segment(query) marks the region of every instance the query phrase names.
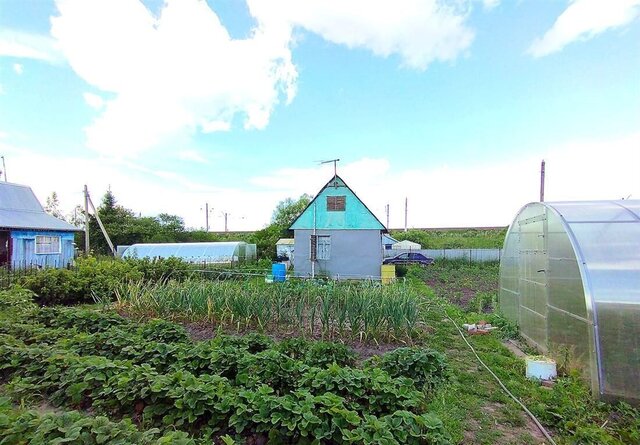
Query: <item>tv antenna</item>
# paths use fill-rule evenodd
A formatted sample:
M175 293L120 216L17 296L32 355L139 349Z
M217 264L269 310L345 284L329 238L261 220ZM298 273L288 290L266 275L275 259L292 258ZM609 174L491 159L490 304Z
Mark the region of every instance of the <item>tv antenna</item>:
M341 161L339 160L341 159L333 159L331 160L319 161L320 164L324 164L333 163L334 167L334 176L337 176L337 162Z

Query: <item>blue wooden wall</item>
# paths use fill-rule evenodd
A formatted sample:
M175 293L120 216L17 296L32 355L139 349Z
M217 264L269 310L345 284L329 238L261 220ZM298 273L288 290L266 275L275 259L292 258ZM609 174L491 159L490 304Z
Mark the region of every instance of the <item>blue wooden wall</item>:
M10 234L12 243L12 248L11 261L13 269L36 267L43 267L64 268L74 260L74 245L73 247L74 236L74 232L52 231L18 230L12 230ZM61 253L57 254L35 254L35 239L36 235L53 236L59 236L61 239Z

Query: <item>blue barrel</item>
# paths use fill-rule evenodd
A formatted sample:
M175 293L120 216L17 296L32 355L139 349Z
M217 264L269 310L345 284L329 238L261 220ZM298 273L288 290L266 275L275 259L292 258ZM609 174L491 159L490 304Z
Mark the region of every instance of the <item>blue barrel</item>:
M272 265L272 269L273 281L276 282L284 282L286 278L286 265L282 263L275 263L273 264Z

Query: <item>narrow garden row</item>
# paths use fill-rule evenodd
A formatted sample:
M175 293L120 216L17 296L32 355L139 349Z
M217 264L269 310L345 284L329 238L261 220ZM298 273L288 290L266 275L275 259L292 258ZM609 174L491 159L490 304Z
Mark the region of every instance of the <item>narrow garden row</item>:
M44 308L26 310L1 323L0 369L4 383L3 391L17 400L82 410L117 418L133 419L142 430L157 428L160 434L177 428L193 437L243 441L261 435L273 443L396 443L434 444L449 443L447 434L438 418L425 412L429 390L446 378L446 367L441 354L416 348L399 349L382 357L367 361L361 369L352 367L354 356L343 345L311 342L299 339L276 343L262 335L239 337L221 337L194 345L180 326L160 321L138 324L113 314L73 308L57 309ZM0 438L15 435L14 429L0 429ZM61 421L59 416L49 415L47 423ZM81 419L68 414L78 422L95 422Z

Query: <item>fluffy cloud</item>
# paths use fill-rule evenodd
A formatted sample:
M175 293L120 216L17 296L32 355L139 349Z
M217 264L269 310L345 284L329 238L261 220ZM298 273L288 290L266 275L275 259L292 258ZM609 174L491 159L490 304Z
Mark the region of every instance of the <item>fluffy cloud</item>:
M244 117L244 129L265 129L275 107L282 102L288 103L295 97L298 72L291 59L295 29L303 28L337 44L366 49L380 56L398 55L406 66L423 69L435 60L446 61L454 59L471 44L473 33L464 23L475 0L407 0L399 4L378 0L356 0L349 2L309 0L248 1L250 11L257 23L247 39L232 39L214 11L202 0L167 1L157 16L147 10L141 1L57 0L59 14L51 19L51 31L72 69L88 83L114 97L106 101L101 115L86 130L87 146L103 154L133 155L193 132L229 131L235 114Z
M542 38L536 39L529 48L529 53L535 57L541 57L562 50L567 44L579 40L588 40L599 34L608 30L629 24L640 15L640 0L613 0L609 1L595 0L573 0L567 8L557 19L553 25Z
M276 191L253 192L225 187L219 187L194 181L179 172L153 170L132 162L106 157L63 157L53 154L44 154L13 146L0 140L0 152L10 158L11 181L30 185L43 204L52 191L57 191L63 212L71 212L74 206L82 203L82 185L87 184L96 206L105 192L110 187L119 203L146 216L153 216L163 212L180 215L189 227L203 227L205 222L204 213L200 210L207 201L214 211L210 219L212 230L224 230L224 220L220 215L220 210L231 214L228 222L230 230L243 230L261 227L267 223L273 209L280 198Z
M331 0L275 0L268 2L257 0L248 0L252 14L266 27L281 28L298 26L316 34L333 43L345 45L350 48L363 48L371 51L376 55L386 57L393 54L398 54L406 66L423 70L434 61L448 61L454 59L471 44L475 33L464 24L472 5L469 1L408 0L393 3L385 0L353 0L349 1Z
M535 156L516 157L467 167L442 166L397 170L385 159L362 159L338 165L338 172L381 221L385 221L385 205L390 204L390 225L394 228L404 227L404 199L409 198L409 227L453 227L507 225L522 205L538 199L540 159L547 160L547 201L601 199L640 198L640 183L636 169L640 162L640 132L624 137L605 140L576 141L548 148ZM109 186L122 204L146 216L166 212L182 216L190 227L204 226L204 213L200 210L206 201L214 210L211 222L214 230L223 230L223 219L218 217L221 211L231 213L229 224L231 230L250 230L260 228L267 224L277 203L287 197L296 197L304 193L314 194L332 177L333 165L307 169L283 169L266 176L253 178L250 185L243 189L222 187L199 183L175 171L155 171L129 161L118 161L111 158L64 158L54 155L45 155L14 147L0 141L0 151L11 159L12 181L31 185L42 202L54 190L58 193L63 207L68 211L82 201L82 185L87 183L96 202Z
M106 92L115 93L115 99L107 101L102 115L86 130L88 146L102 153L119 155L134 154L159 144L176 134L203 129L207 131L226 129L235 113L244 114L244 128L265 128L274 106L283 100L289 101L294 97L297 73L288 47L290 35L256 28L248 39L231 39L215 13L204 2L195 0L169 1L157 18L140 2L125 0L106 2L94 0L58 0L59 16L52 18L52 33L75 72L90 84Z
M40 60L52 63L60 63L63 59L62 54L60 53L56 43L51 37L8 29L0 29L0 56L5 56Z
M385 221L385 205L390 204L390 227L397 228L404 227L404 200L408 198L408 227L458 227L508 225L520 207L539 198L539 169L542 158L546 160L546 187L545 196L547 201L605 199L640 198L640 182L636 169L640 162L640 133L615 139L590 141L579 140L547 148L537 156L516 157L469 167L455 167L443 166L396 171L386 159L364 159L338 166L338 172L381 221ZM269 176L254 178L254 183L265 188L279 191L280 196L298 196L303 193L315 194L331 177L333 166L314 169L283 169Z
M24 69L23 65L18 63L14 63L13 66L14 72L19 75L20 75L23 73Z

